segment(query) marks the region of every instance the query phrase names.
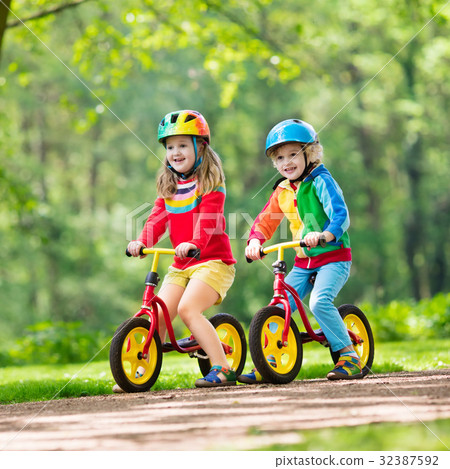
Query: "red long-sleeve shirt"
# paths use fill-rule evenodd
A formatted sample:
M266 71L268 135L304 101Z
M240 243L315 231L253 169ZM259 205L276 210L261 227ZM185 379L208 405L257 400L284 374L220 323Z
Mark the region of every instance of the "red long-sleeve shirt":
M175 255L173 267L183 269L210 260L221 260L228 265L236 263L232 253L229 238L225 231L225 219L223 214L225 198L225 188L222 184L207 194L201 194L198 190L196 178L186 181L179 181L176 194L169 199L157 198L154 206L138 239L147 247L151 247L155 245L168 228L171 243L174 248L183 242L188 242L197 246L201 252L199 261L189 258L182 260Z

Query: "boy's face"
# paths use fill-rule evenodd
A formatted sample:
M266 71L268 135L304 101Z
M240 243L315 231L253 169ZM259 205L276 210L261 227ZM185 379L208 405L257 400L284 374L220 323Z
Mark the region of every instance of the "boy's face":
M285 144L276 149L272 156L271 156L279 173L290 180L294 180L301 176L305 168L305 162L302 148L305 144L297 142L292 142Z

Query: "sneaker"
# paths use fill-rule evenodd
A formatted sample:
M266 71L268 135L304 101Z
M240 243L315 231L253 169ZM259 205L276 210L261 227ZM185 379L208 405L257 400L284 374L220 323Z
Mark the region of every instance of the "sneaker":
M236 375L235 371L217 365L212 367L208 374L203 378L196 380L195 385L197 387L209 387L228 386L236 384ZM226 380L222 381L218 376L219 373L221 373L225 376Z
M125 393L125 391L117 384L115 384L112 389L113 393Z
M341 355L333 370L328 373L326 377L330 380L351 379L359 379L363 378L360 360L358 358L350 356L343 356Z
M237 377L237 381L241 383L248 384L259 384L267 382L262 378L262 377L260 373L258 372L256 368L253 368L253 369L250 373L241 375Z
M135 374L135 378L137 379L141 377L145 374L145 369L142 367L138 367Z
M266 383L266 382L256 368L253 368L251 372L247 374L241 375L237 377L238 382L246 384L255 384ZM266 357L267 362L274 368L277 368L276 358L272 355L270 355Z

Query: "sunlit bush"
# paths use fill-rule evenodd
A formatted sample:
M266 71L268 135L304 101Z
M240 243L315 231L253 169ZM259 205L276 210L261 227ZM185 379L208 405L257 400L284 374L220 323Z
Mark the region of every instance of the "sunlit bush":
M87 329L81 322L58 322L54 323L46 321L28 327L26 335L16 340L14 345L5 353L0 354L0 366L42 363L51 364L59 364L94 361L107 359L109 351L109 344L113 334L113 329L106 331L96 331Z
M362 308L371 323L374 334L377 340L382 341L403 340L423 338L446 338L450 337L450 293L445 294L441 293L430 299L424 299L418 302L412 300L408 301L393 301L385 305L362 304Z

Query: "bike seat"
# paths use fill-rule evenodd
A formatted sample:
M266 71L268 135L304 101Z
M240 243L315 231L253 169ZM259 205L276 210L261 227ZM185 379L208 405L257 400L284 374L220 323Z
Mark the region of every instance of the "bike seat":
M310 277L309 279L309 283L314 286L315 282L317 276L317 272L313 272Z

